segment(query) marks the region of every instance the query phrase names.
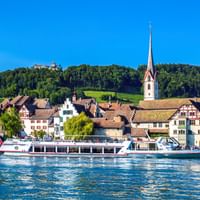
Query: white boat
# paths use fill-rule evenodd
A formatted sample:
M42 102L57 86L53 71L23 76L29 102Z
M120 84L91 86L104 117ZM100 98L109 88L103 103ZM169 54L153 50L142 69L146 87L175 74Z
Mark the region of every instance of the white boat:
M165 138L161 137L157 139L159 140L154 141L150 140L146 141L133 141L125 152L131 157L150 158L200 158L200 149L198 148L182 148L178 141L174 138Z
M0 149L0 153L5 154L3 155L24 156L43 156L70 157L125 157L127 156L126 151L130 145L131 141L117 142L83 142L61 141L34 141L26 140L12 139L8 139L1 145Z

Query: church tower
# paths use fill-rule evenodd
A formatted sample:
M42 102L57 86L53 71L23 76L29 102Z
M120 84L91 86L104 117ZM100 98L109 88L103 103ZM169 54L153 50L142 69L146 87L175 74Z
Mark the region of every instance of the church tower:
M158 99L158 87L157 76L157 72L155 68L153 60L152 43L152 35L151 26L150 28L150 33L149 44L148 61L147 68L145 72L144 79L144 100L153 100Z

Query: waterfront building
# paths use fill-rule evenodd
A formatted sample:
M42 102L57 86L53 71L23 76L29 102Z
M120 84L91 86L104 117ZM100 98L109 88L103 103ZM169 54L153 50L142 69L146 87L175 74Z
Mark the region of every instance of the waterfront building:
M94 123L94 135L100 138L105 139L109 138L112 139L116 139L121 140L125 138L126 138L125 131L125 123L121 117L122 116L117 116L112 119L100 118L94 118L92 119Z
M66 100L63 105L61 105L58 109L58 110L54 115L54 136L60 138L64 139L64 122L65 122L70 118L74 116L76 116L82 112L84 112L88 117L93 118L97 118L102 116L100 109L97 103L94 99L90 98L91 99L83 99L79 98L79 99L76 98L76 94L74 94L72 98L72 102L68 97Z
M55 113L54 118L54 136L60 138L64 139L64 122L68 120L70 118L79 114L78 110L76 108L70 100L68 97L62 106L58 109L57 113ZM84 109L81 107L78 108L82 109L80 108Z
M200 146L200 99L189 99L170 117L169 126L170 126L169 133L170 136L175 138L183 145L196 146ZM199 100L199 102L196 101Z
M28 135L30 135L35 131L43 130L47 133L51 133L53 132L51 126L52 128L53 118L53 114L55 113L55 109L51 107L48 101L48 99L39 99L28 96L18 96L12 99L6 99L1 103L1 107L4 111L10 107L15 107L18 113L23 127L24 132Z

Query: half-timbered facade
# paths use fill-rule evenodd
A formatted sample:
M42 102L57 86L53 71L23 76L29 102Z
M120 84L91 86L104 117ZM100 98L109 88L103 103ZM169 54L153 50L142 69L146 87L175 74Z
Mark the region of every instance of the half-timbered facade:
M169 125L170 127L169 131L169 135L177 139L180 143L184 145L195 146L200 146L200 102L196 102L192 100L190 100L190 102L191 103L182 105L177 111L170 119Z

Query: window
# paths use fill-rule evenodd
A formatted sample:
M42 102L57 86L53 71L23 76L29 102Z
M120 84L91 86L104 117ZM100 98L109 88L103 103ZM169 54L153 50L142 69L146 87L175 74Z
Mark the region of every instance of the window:
M43 123L47 123L47 120L43 120Z
M174 120L174 125L176 125L176 120Z
M63 126L62 127L61 125L60 130L63 131Z
M73 114L73 111L72 110L68 110L68 113L66 114L71 115Z
M151 88L151 85L149 83L148 85L148 90L152 89Z
M182 135L185 134L185 130L179 130L178 133Z
M165 127L168 128L169 126L169 124L166 124Z
M198 130L198 134L200 134L200 130Z
M60 122L63 122L63 118L61 116L60 118Z
M182 116L186 116L186 112L181 112L180 115Z
M162 123L159 123L159 127L161 128L162 127Z
M37 123L40 123L42 121L38 120L37 119Z
M63 115L72 115L73 113L73 111L71 110L63 110Z
M189 115L191 116L195 116L195 112L190 112Z
M31 126L31 129L34 130L35 128L35 126Z
M177 130L173 130L173 134L177 134Z
M47 126L43 126L43 129L47 129Z
M67 115L67 110L63 110L63 115Z
M31 123L35 123L35 121L33 120L31 120Z
M153 125L153 127L157 127L157 123L154 122Z
M180 120L179 123L179 125L185 125L185 121L184 120Z
M37 129L41 129L41 127L39 126L37 126Z
M148 77L148 81L151 81L151 77L149 75Z
M190 120L190 125L195 125L195 120Z

